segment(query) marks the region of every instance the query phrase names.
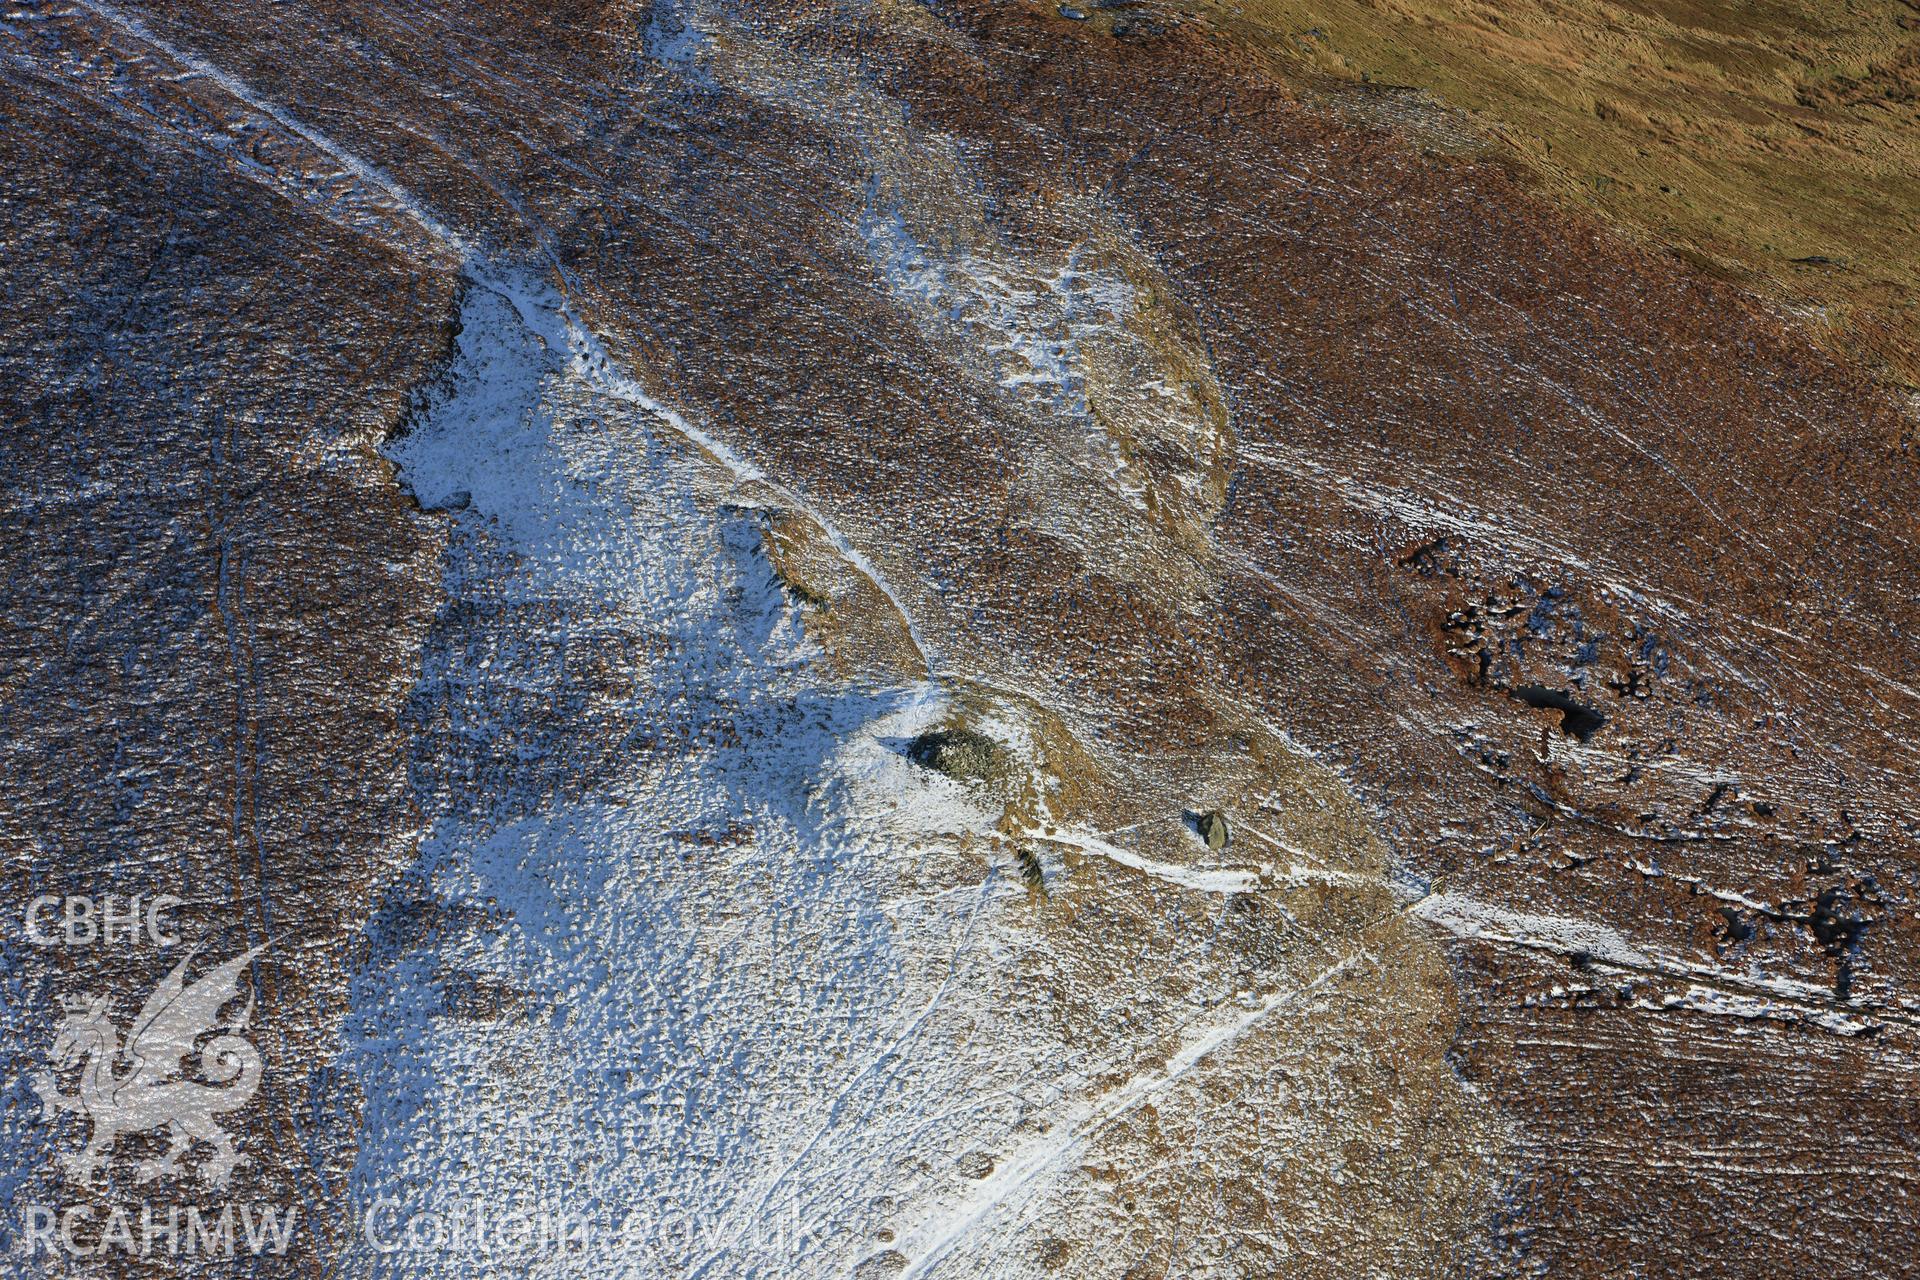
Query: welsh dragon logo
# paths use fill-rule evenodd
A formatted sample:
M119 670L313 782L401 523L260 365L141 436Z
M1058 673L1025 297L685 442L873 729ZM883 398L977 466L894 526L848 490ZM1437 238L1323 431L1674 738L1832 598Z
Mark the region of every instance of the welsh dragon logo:
M258 1090L262 1069L261 1054L243 1035L253 1011L252 996L237 1017L217 1026L221 1011L239 996L239 976L264 948L256 947L187 984L186 971L194 956L190 953L159 983L132 1023L123 1049L107 996L95 994L62 999L66 1014L57 1031L52 1052L55 1069L63 1075L77 1064L80 1068L77 1094L60 1093L53 1073L41 1070L32 1081L47 1120L64 1111L84 1114L93 1122L89 1139L82 1151L61 1157L70 1181L90 1187L120 1137L170 1127L170 1145L163 1156L139 1162L135 1180L144 1183L180 1172L180 1162L196 1141L214 1148L197 1170L200 1180L216 1188L225 1187L234 1169L248 1159L237 1151L234 1140L213 1118L243 1107ZM201 1080L187 1078L187 1063L199 1041L211 1035L198 1054Z

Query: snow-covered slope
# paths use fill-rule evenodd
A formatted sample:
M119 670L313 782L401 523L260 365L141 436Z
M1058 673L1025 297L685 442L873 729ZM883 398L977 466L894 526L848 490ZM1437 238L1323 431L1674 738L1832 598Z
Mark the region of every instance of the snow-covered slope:
M425 831L420 862L375 918L371 963L355 982L347 1061L366 1099L353 1186L356 1273L463 1276L479 1256L519 1258L533 1274L830 1276L862 1263L884 1274L1034 1274L1071 1255L1076 1275L1119 1275L1194 1189L1150 1155L1175 1130L1218 1177L1322 1181L1324 1196L1381 1171L1352 1169L1336 1144L1355 1082L1292 1079L1281 1063L1330 1043L1359 1050L1398 1015L1341 1004L1405 964L1412 936L1393 907L1345 942L1300 933L1258 973L1241 929L1257 875L1164 867L1087 834L1059 830L1034 887L1012 854L1002 789L957 781L908 761L905 745L955 710L937 686L859 687L831 678L766 553L768 518L729 470L543 341L538 290L473 282L466 293L456 359L389 452L409 490L451 524L443 605L409 717ZM1247 1222L1258 1248L1202 1233L1155 1244L1185 1258L1281 1255L1319 1219ZM1429 1117L1384 1123L1396 1143L1460 1106L1437 1080L1386 1105ZM1029 770L1036 748L1016 709L975 717ZM1473 1161L1400 1175L1472 1196ZM1094 931L1060 919L1063 899L1103 920ZM1228 1094L1207 1083L1219 1066L1238 1060Z

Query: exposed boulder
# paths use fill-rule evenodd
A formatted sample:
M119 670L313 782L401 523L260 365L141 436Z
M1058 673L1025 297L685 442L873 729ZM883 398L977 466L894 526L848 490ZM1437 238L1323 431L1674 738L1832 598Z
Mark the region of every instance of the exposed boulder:
M1218 851L1225 848L1229 840L1228 826L1224 815L1217 811L1202 814L1195 823L1195 828L1210 850Z

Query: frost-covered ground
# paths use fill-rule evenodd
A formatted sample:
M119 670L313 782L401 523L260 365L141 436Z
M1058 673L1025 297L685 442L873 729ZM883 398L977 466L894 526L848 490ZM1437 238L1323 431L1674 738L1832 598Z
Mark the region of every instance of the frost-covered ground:
M861 772L918 773L883 743L938 713L923 690L830 687L762 549L760 513L725 502L726 473L558 361L504 295L473 287L449 384L392 454L423 506L454 510L444 609L416 701L419 787L429 828L418 870L374 934L379 960L357 984L350 1059L368 1098L355 1193L360 1217L375 1211L365 1262L378 1274L422 1275L422 1257L402 1246L409 1214L523 1211L573 1224L552 1274L600 1274L617 1258L627 1271L799 1274L805 1256L826 1273L873 1228L873 1198L899 1182L898 1159L939 1150L967 1120L922 1112L913 1135L871 1123L876 1111L898 1110L905 1055L927 1009L931 956L957 965L984 897L1012 890L985 867L979 883L923 903L884 900L910 852L859 821ZM991 821L952 801L915 815L948 830ZM831 1243L831 1250L790 1248L803 1228ZM952 1087L972 1071L955 1061L937 1083ZM413 933L424 899L434 926Z
M270 1071L245 1123L239 1195L306 1206L290 1272L363 1276L1211 1276L1900 1274L1912 1230L1913 869L1909 555L1906 416L1733 291L1530 199L1506 172L1393 133L1391 112L1277 82L1220 31L1119 6L656 3L574 21L509 6L81 2L15 6L0 22L15 147L0 188L18 219L7 283L12 543L0 841L19 898L175 889L208 959L267 943L246 1005ZM30 1096L64 994L110 990L122 1019L167 966L143 953L39 955L0 935L0 1029L19 1050L0 1122L0 1200L52 1200L84 1125ZM993 738L1004 757L971 784L910 762L915 735L935 726ZM103 1197L143 1197L153 1135L124 1145Z

